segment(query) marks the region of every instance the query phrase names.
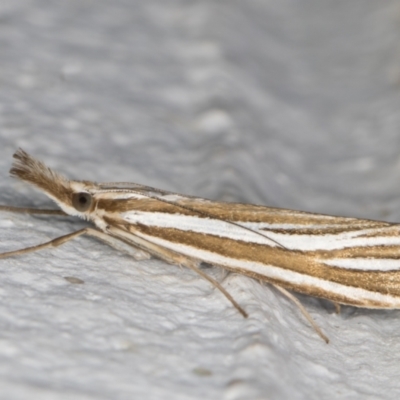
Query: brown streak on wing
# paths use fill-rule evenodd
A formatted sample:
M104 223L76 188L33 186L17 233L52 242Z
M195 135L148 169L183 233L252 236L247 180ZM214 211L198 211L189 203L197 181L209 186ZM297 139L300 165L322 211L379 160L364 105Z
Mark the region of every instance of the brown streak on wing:
M253 243L246 243L241 241L193 232L187 232L176 229L149 227L141 225L136 225L131 227L133 232L137 230L145 234L161 238L171 242L191 246L227 257L265 264L267 269L270 265L344 285L396 296L400 296L400 271L368 271L352 270L325 265L320 260L328 258L326 252L307 252L290 250ZM399 253L400 249L396 247L396 258ZM266 280L265 275L260 278ZM251 275L248 271L243 273ZM304 289L299 291L304 292Z
M238 268L230 268L226 266L220 265L221 267L236 273L240 273L260 281L266 281L269 283L278 285L290 290L307 295L320 298L327 299L333 302L351 306L368 308L389 309L398 308L393 306L393 302L385 302L371 299L367 300L364 299L358 300L353 297L348 297L344 295L330 291L325 290L319 287L296 284L272 278L268 278L255 272L237 269Z
M330 227L321 227L320 233L329 233L329 228L334 233L363 229L384 228L393 225L392 223L371 220L342 217L335 217L331 216L256 205L236 203L216 202L204 199L190 198L185 198L172 203L164 202L162 198L158 199L152 198L134 199L136 198L122 199L109 198L111 199L98 198L98 208L106 210L109 212L116 212L120 213L132 211L157 212L171 214L176 214L194 216L201 218L207 218L207 216L213 216L222 220L237 222L248 222L273 224L308 225L312 226L321 225L330 225ZM311 228L306 234L319 234L318 228ZM284 232L297 233L303 233L302 228L298 230L284 230ZM193 210L186 209L181 207L187 207ZM200 212L205 215L199 215Z
M394 228L399 230L398 226L393 226L385 222L366 221L352 220L352 218L348 225L337 225L333 224L326 226L307 228L302 227L282 229L284 228L263 228L259 230L267 235L269 231L277 234L298 235L306 235L310 236L314 235L318 236L331 235L361 231L362 230L375 230L372 232L366 233L356 236L365 238L379 236L391 236L393 235L392 231L385 231L389 228ZM380 233L383 228L385 230Z
M307 255L312 258L315 258L320 260L339 259L359 258L378 259L389 259L396 260L400 259L400 246L392 245L377 245L375 246L364 246L352 247L341 249L327 250L323 250L307 251ZM399 266L400 268L400 261Z

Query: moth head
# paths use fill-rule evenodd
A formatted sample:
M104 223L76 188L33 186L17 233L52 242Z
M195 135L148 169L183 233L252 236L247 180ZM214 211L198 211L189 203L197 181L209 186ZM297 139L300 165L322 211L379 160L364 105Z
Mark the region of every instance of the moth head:
M62 210L68 214L86 218L93 206L93 198L90 189L96 185L94 183L82 181L72 181L67 179L63 176L49 168L45 164L31 156L20 148L13 156L15 160L10 171L12 177L18 178L35 186L43 191L59 205Z

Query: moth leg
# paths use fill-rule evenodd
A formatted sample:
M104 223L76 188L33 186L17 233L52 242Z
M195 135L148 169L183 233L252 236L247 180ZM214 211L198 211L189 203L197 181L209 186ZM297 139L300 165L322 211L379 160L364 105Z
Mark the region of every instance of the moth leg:
M282 287L275 284L272 284L274 287L289 299L295 303L298 307L303 315L308 321L320 337L327 343L329 343L329 338L325 335L324 335L322 331L313 319L309 313L297 298L291 293Z
M197 262L191 258L152 242L133 233L129 233L117 227L110 226L106 229L111 235L127 243L131 243L141 249L162 260L171 264L183 266L191 269L207 280L223 294L244 317L248 316L244 310L222 286L221 284L214 279L210 277L198 268ZM95 231L97 234L103 232Z
M35 214L54 215L58 215L65 216L68 215L61 210L36 209L34 208L16 207L12 206L0 205L0 211L12 212L19 213Z
M333 306L334 304L336 314L340 314L341 312L341 305L339 303L335 302L333 302Z
M109 245L132 256L137 259L142 259L149 258L149 254L141 250L136 249L133 247L102 232L92 228L83 228L83 229L64 235L44 243L38 245L25 248L0 254L0 258L5 258L29 253L48 248L57 247L80 236L85 235L91 236L99 239Z
M187 259L187 261L180 264L186 267L187 267L195 272L208 281L221 292L244 317L247 318L248 316L247 312L234 300L231 294L228 293L220 283L202 271L196 264L196 263L189 259Z
M149 259L151 258L151 255L146 251L137 247L132 244L129 244L120 239L111 236L96 229L90 228L86 228L87 230L86 235L94 237L98 239L117 250L122 252L132 257L137 261Z
M5 258L29 253L33 252L47 248L56 247L61 245L75 238L87 233L87 228L85 228L60 237L59 237L47 242L34 246L28 247L21 249L13 251L5 252L0 254L0 258Z

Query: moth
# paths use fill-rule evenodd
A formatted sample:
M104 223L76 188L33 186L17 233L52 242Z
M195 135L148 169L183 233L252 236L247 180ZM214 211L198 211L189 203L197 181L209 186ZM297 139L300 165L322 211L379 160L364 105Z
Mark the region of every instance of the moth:
M138 258L138 250L174 264L190 268L214 285L237 309L245 318L248 314L219 283L199 268L201 263L211 264L271 284L297 304L304 315L323 339L328 342L327 338L291 291L326 299L338 304L369 308L390 309L400 308L400 225L386 222L324 215L256 205L219 202L179 194L132 183L100 183L70 180L49 168L45 164L20 149L14 155L15 160L9 174L35 186L56 202L61 210L42 210L4 206L0 207L4 211L76 216L93 223L95 227L87 227L35 246L0 254L0 259L61 245L82 235L92 236L119 250Z

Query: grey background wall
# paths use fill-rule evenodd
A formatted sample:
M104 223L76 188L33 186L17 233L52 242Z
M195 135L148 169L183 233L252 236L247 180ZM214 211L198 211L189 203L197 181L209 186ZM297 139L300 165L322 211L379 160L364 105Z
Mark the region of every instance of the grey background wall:
M19 146L71 177L103 181L131 181L217 200L248 202L326 213L399 221L400 139L400 6L398 2L309 0L299 1L202 1L154 0L150 2L129 0L48 2L38 0L2 1L0 7L0 203L47 207L52 206L47 198L8 177L12 154ZM397 398L399 393L400 315L398 311L372 311L347 308L338 316L327 302L298 296L331 340L328 346L318 338L291 303L275 291L252 280L213 268L206 271L221 282L251 315L246 321L206 282L189 272L156 260L135 261L95 241L81 238L60 248L0 262L0 397L6 399L130 399L135 398L214 399ZM0 218L0 251L36 244L83 227L86 223L65 218L36 217L3 213ZM85 284L71 284L65 277L80 278Z

